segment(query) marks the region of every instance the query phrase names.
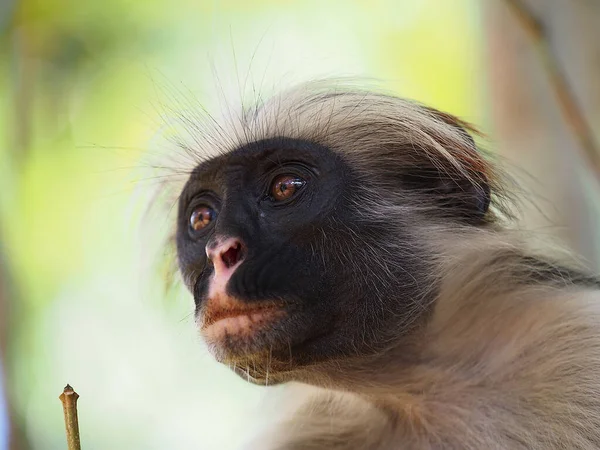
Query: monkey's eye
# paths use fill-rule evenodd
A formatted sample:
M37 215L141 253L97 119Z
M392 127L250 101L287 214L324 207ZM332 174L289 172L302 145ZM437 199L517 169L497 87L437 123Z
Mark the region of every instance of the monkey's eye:
M210 224L214 220L216 216L216 212L211 208L207 206L203 205L196 208L192 213L190 217L190 226L194 231L198 231L204 228Z
M286 200L292 197L297 191L303 187L306 182L302 178L292 175L279 175L273 182L270 189L270 194L272 198L276 201L281 201Z

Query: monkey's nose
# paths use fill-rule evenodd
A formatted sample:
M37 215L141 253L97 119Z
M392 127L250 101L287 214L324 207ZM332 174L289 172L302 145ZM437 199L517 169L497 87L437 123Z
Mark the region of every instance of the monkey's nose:
M215 273L215 278L224 284L226 283L235 270L241 263L245 256L245 247L239 239L233 238L215 242L207 245L206 250L207 255L213 264Z

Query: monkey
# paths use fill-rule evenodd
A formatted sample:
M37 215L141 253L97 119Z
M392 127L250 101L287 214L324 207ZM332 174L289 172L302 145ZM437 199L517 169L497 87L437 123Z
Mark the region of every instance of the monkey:
M477 129L452 115L385 92L321 80L294 86L210 129L194 142L196 159L178 199L175 245L181 278L193 296L197 326L213 357L253 384L289 386L293 410L282 412L274 427L255 437L247 449L295 450L546 449L600 449L600 282L593 272L570 257L531 246L531 236L513 226L516 188L498 160L476 146Z

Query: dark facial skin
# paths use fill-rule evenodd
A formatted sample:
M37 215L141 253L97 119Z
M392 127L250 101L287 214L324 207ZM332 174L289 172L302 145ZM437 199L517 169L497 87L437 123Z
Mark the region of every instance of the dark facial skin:
M357 219L357 176L338 155L326 148L309 142L282 138L251 143L228 154L203 163L194 170L180 197L177 240L180 267L195 300L197 317L201 320L206 311L207 296L214 269L205 249L223 238L235 238L244 244L243 260L226 285L227 294L248 306L268 301L276 302L278 313L273 319L255 325L250 333L228 335L210 345L215 357L222 362L238 367L238 373L247 367L254 382L262 383L268 365L271 383L289 379L294 370L323 361L375 350L385 338L385 330L378 334L370 331L398 325L407 305L401 299L382 308L382 300L401 293L408 303L419 295L418 281L413 274L419 273L423 258L401 254L402 264L390 264L390 273L370 276L374 266L365 255L365 246L398 238L398 231L389 236L385 222ZM289 175L298 181L294 194L282 201L272 196L274 182L282 175ZM206 227L195 231L190 225L190 217L202 205L212 211Z

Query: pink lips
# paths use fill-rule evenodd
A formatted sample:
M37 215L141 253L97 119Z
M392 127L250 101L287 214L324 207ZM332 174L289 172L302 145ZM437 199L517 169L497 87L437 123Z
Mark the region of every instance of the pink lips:
M224 295L216 295L208 300L206 307L201 318L200 327L204 336L212 340L222 338L228 335L247 335L251 334L259 328L284 314L281 304L272 301L268 301L252 304L244 303L230 296Z

